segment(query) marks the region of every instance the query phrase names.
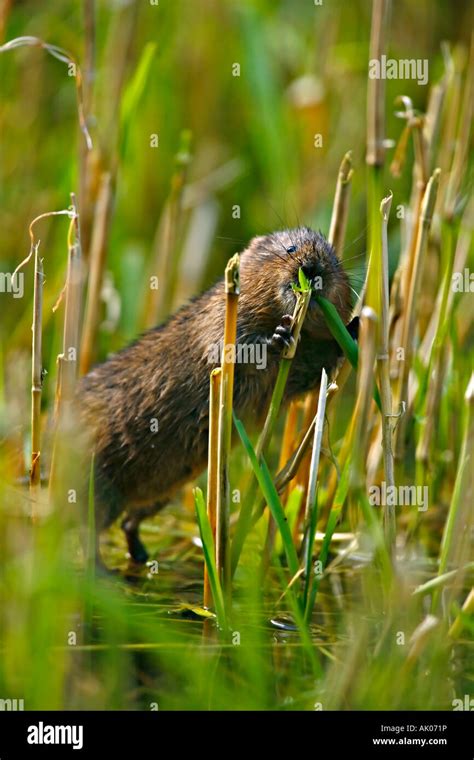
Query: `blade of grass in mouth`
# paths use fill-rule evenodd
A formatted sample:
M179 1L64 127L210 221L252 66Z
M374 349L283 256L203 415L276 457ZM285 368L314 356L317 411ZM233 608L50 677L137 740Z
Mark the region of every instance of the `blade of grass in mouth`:
M354 369L357 369L358 363L358 347L357 343L352 337L343 322L336 308L330 301L319 295L315 295L314 297L322 312L331 333L341 348L344 354ZM379 409L381 409L380 395L376 385L374 388L374 399Z

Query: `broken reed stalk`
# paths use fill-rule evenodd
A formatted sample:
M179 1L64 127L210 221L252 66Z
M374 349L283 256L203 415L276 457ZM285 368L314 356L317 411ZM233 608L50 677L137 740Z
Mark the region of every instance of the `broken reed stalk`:
M342 257L344 243L347 224L351 187L351 183L353 174L352 161L352 152L348 151L343 158L339 170L328 237L329 241L334 248L338 257Z
M401 364L401 371L398 384L397 399L399 403L404 402L407 406L407 401L409 378L413 357L417 314L416 300L419 296L422 268L432 222L439 184L440 170L436 168L428 183L423 197L417 235L413 265L409 287L408 298L403 325L402 346L404 353L404 360ZM405 434L407 422L407 413L400 416L396 432L395 456L399 459L403 459L405 448Z
M380 210L382 217L382 276L381 319L377 357L377 368L379 377L380 387L382 426L382 442L385 480L388 486L395 486L392 444L392 396L390 380L389 357L389 273L388 250L388 221L393 196L391 192L381 203ZM390 553L393 553L396 527L395 522L395 507L384 504L383 521L386 544Z
M308 600L310 596L310 590L312 583L312 556L317 523L317 485L320 455L325 419L328 379L324 367L321 373L318 407L315 420L314 434L306 502L305 508L304 529L302 548L302 559L306 570L303 597L303 608L305 612L305 620L308 621L311 611L308 606Z
M305 507L305 523L307 527L310 520L311 513L314 508L318 470L321 447L325 418L326 402L326 398L328 382L327 373L323 367L321 375L319 398L318 408L316 415L311 460L310 474L307 497Z
M291 332L293 339L292 343L283 350L278 373L264 425L256 445L255 451L259 464L262 457L266 456L281 405L286 384L292 361L295 354L301 330L308 308L312 292L311 288L308 283L308 288L296 293L296 303L292 317ZM235 572L247 533L251 526L255 500L258 492L258 482L256 477L252 477L248 490L244 497L232 545L232 574Z
M396 114L407 120L406 131L407 136L411 133L413 138L414 152L414 160L411 205L412 210L411 219L411 227L407 236L406 247L400 257L399 266L399 277L394 282L399 288L398 296L400 300L399 304L396 345L399 345L405 327L406 313L406 307L416 254L416 248L419 230L422 203L429 177L427 145L424 134L424 119L415 115L411 99L405 96L400 96L396 100L404 105L405 110ZM407 143L397 149L398 159L392 162L392 172L395 176L399 176L401 172L401 165L405 159Z
M71 197L73 213L68 236L68 264L65 297L65 311L63 337L63 351L58 357L58 378L61 382L57 387L57 409L63 404L72 400L78 369L79 337L81 302L81 282L82 278L81 263L81 249L79 227L79 221L74 193Z
M43 317L43 289L44 273L42 260L38 256L39 241L35 244L34 227L39 221L53 216L66 215L72 219L74 212L70 209L57 211L46 212L35 217L29 225L30 250L26 258L17 266L12 275L12 280L22 268L34 257L34 295L32 337L32 404L31 417L32 457L30 472L30 488L36 488L40 483L40 452L41 418L42 366L42 339Z
M225 285L226 303L220 392L218 446L217 502L216 507L216 563L218 575L222 585L227 605L231 605L231 564L230 541L230 504L229 463L231 448L233 396L236 350L238 301L240 290L239 278L240 254L235 254L228 262L225 272Z
M111 174L107 172L101 176L101 184L95 210L89 258L89 272L87 300L82 333L80 367L80 374L86 374L95 358L98 329L100 317L100 302L102 283L106 257L108 233L113 198Z
M39 242L35 245L34 262L34 290L32 336L32 381L31 392L32 396L31 417L31 454L30 487L31 492L35 493L40 487L41 420L42 374L42 322L43 300L43 282L44 278L43 263L38 254ZM36 508L35 499L32 499L32 520L36 519Z
M72 209L68 237L68 262L65 289L65 307L62 351L57 358L57 375L54 416L54 439L52 451L49 485L50 498L54 495L54 490L56 483L60 437L64 429L72 425L71 405L77 376L78 362L82 280L82 256L78 216L75 195L71 193Z
M366 451L369 433L369 414L372 401L372 392L377 342L377 325L378 319L374 310L366 305L361 312L359 366L357 385L357 392L354 413L353 453L352 460L351 483L358 492L365 488L365 480L364 469L366 458Z
M216 527L218 472L217 466L218 462L219 422L219 415L222 369L220 366L212 371L210 377L209 422L208 474L207 485L207 512L215 545L216 537ZM211 588L207 566L205 564L204 579L204 607L209 608L212 603L212 599Z

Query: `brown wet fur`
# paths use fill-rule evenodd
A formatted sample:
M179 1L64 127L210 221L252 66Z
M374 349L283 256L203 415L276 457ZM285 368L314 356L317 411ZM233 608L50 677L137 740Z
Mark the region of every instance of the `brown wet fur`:
M95 453L95 494L98 530L103 529L125 512L123 523L130 555L137 562L144 562L148 556L138 537L139 521L163 507L180 487L203 471L207 465L209 374L216 364L209 363L208 356L212 346L223 340L225 304L223 280L182 307L162 325L147 332L136 341L95 368L80 381L78 388L78 411ZM249 425L263 418L268 406L277 373L282 344L273 336L283 317L293 312L296 299L290 284L298 282L298 269L302 265L308 277L320 276L323 282L322 295L334 303L346 324L351 317L351 298L348 278L330 245L322 235L307 228L297 228L254 238L241 256L237 343L261 343L267 346L267 368L262 370L251 364L236 363L235 372L234 406L237 416ZM330 373L340 357L340 350L329 334L319 308L312 300L290 372L285 395L285 402L319 385L322 366ZM151 432L151 420L158 420L158 432Z

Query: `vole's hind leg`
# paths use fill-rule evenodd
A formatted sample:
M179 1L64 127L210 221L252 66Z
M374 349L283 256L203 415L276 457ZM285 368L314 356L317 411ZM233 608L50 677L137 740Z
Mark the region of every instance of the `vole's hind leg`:
M121 526L124 532L126 538L129 555L133 562L140 564L145 564L149 556L146 549L139 536L139 525L142 518L136 513L129 514L127 513L121 523Z
M137 508L131 508L125 515L121 523L127 542L128 552L132 561L138 564L143 564L147 562L149 556L147 551L139 536L139 529L141 521L147 517L154 514L166 505L163 503L154 503L153 505Z

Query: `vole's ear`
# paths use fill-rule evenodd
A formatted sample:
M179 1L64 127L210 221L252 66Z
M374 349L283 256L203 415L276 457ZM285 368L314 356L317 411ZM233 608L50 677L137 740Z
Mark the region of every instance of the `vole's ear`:
M264 248L264 244L265 236L254 236L249 242L245 249L243 250L241 255L247 256L251 256L259 251L259 249Z
M249 249L253 250L257 250L262 247L264 247L265 237L266 236L254 236L250 241L247 247Z

